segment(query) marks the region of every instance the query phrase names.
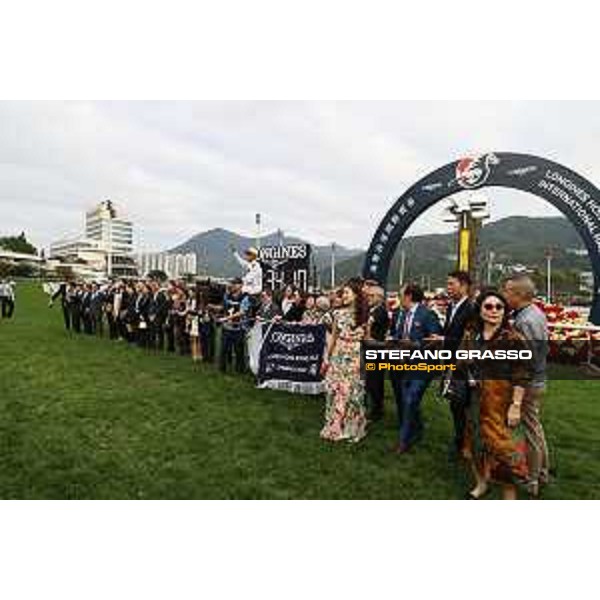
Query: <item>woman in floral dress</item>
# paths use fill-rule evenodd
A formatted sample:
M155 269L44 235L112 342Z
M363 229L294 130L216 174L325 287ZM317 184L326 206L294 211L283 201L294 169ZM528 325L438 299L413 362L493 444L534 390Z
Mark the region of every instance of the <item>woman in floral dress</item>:
M360 375L360 343L364 335L364 326L366 319L366 305L362 292L360 280L352 279L344 285L342 294L343 306L335 311L332 330L324 362L326 399L325 424L320 434L323 439L333 441L346 440L358 443L366 434L366 412L364 383Z

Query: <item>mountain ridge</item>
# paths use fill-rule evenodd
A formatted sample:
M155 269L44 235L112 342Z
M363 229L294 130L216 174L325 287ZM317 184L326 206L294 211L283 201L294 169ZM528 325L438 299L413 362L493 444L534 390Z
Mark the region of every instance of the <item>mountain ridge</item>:
M198 263L198 274L203 275L230 277L239 275L240 267L231 254L231 246L235 246L240 252L250 246L256 246L256 238L242 235L220 227L216 227L196 234L184 242L167 251L171 253L185 253L192 252L196 254ZM319 273L331 260L331 247L315 245L294 235L285 235L275 231L260 236L260 246L279 244L280 240L287 244L307 243L311 245L315 265ZM365 252L361 249L354 249L336 245L336 260L343 260Z
M541 272L546 268L545 249L551 247L553 255L553 269L589 271L591 267L587 254L581 257L566 250L584 249L584 244L572 224L564 217L540 217L510 216L484 225L480 231L478 252L479 264L484 265L488 251L494 252L494 264L503 266L521 264ZM429 277L433 287L444 287L447 273L455 268L455 258L457 251L457 232L429 234L404 238L396 250L390 266L388 284L399 285L400 255L403 248L405 252L404 281L420 281L422 277ZM364 253L340 262L336 269L336 281L341 281L362 271ZM485 272L481 272L480 280L484 279Z
M553 267L557 269L590 270L588 255L580 256L567 252L567 248L580 249L585 247L572 224L565 217L538 217L510 216L484 225L481 230L479 247L480 265L489 249L495 253L494 263L498 265L523 264L541 271L545 269L545 248L553 247ZM404 238L398 246L389 271L388 285L397 285L399 278L400 251L404 249L406 259L404 281L413 280L419 281L424 276L430 278L432 286L443 286L447 272L455 268L456 242L456 232L427 234ZM198 258L198 274L203 275L230 277L240 274L240 269L230 250L232 244L240 251L247 247L256 245L256 238L241 235L221 227L216 227L194 235L186 241L172 248L169 252L195 252ZM336 245L336 283L362 272L365 250ZM331 246L311 245L318 276L322 282L330 282ZM279 244L280 234L276 231L260 236L261 245ZM311 243L293 235L282 235L283 243Z

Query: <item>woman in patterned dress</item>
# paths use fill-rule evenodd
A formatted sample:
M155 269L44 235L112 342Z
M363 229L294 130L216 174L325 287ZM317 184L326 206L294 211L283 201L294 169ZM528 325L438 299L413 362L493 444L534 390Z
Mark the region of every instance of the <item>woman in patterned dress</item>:
M521 405L525 390L531 381L532 369L528 361L510 360L501 361L484 359L458 362L470 384L470 402L467 415L467 426L462 454L472 469L476 485L467 495L467 499L478 499L487 494L491 483L501 484L504 499L517 499L517 485L525 485L528 475L526 442L521 417ZM526 348L523 338L508 324L506 299L494 289L482 292L477 301L479 312L478 322L473 328L466 331L461 345L462 349L482 349L489 350Z
M358 443L366 434L366 412L364 383L360 375L360 343L364 335L364 326L366 319L366 305L362 292L360 279L352 279L344 285L342 294L343 306L335 311L332 330L324 362L326 399L325 424L320 434L323 439L333 441L346 440Z

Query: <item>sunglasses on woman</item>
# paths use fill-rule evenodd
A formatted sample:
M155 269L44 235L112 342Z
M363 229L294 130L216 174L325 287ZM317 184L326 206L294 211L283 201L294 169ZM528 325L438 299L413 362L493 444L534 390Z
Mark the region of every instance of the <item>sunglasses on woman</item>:
M490 311L494 310L499 311L503 311L504 309L504 305L500 303L485 303L484 305L483 303L483 307L486 311Z

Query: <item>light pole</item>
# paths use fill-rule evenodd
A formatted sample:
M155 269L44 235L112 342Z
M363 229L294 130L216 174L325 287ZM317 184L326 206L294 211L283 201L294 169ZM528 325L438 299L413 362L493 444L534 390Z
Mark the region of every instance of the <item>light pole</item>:
M406 255L405 250L403 247L401 250L400 262L399 279L399 290L400 292L404 283L405 269L405 261Z
M334 241L331 245L331 289L335 289L335 243Z
M491 285L492 280L493 262L495 257L495 253L489 249L488 253L487 268L487 275L486 280L488 287Z
M261 227L260 229L261 223L261 215L260 213L256 213L255 217L256 229L256 246L257 250L260 250L260 243Z
M548 248L545 253L546 261L547 278L546 283L546 299L547 303L551 303L551 292L552 294L551 285L551 273L552 253L550 248Z
M107 273L109 280L112 276L112 217L109 212L108 229L108 242L107 265Z

